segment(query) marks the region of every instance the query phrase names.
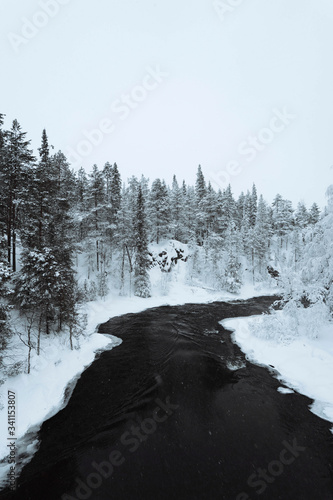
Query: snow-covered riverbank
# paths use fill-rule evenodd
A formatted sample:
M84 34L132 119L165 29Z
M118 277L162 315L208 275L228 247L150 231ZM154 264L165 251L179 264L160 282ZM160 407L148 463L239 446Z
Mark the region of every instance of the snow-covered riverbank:
M15 437L19 440L32 429L36 432L42 423L56 413L66 404L73 389L82 372L93 362L98 352L107 349L111 349L119 345L121 341L113 336L97 334L96 329L98 324L105 322L112 317L128 313L135 313L150 308L165 305L178 305L188 303L204 303L220 300L226 301L276 293L276 290L256 289L250 285L244 286L241 293L237 296L224 292L217 292L197 286L184 284L183 274L186 266L181 262L178 276L169 285L168 294L164 295L158 292L161 275L159 269L153 269L150 274L155 292L153 297L146 299L135 297L120 297L118 292L111 293L103 300L99 300L87 303L84 307L84 311L87 315L88 322L85 334L72 352L69 348L69 342L67 336L51 335L42 339L41 354L39 358L33 350L31 362L31 373L7 378L0 388L0 401L2 408L0 412L0 433L4 438L0 444L0 458L3 462L0 466L0 480L6 476L8 469L8 464L5 458L8 453L6 445L7 431L7 407L6 398L8 390L14 391L17 397L16 418L16 432Z
M223 320L221 323L223 327L234 331L233 338L251 362L273 367L280 374L278 378L283 385L314 400L310 408L313 413L326 420L333 422L333 324L327 324L320 327L316 338L311 338L301 331L298 336L281 338L269 330L273 325L264 322L268 319L264 317L251 317L247 318L236 318ZM279 391L284 392L288 398L288 391ZM277 312L278 316L286 313Z

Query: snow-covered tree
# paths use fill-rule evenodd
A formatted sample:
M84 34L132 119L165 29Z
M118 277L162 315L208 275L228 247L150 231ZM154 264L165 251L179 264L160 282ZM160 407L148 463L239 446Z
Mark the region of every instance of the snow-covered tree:
M233 293L238 293L242 284L241 269L241 264L239 261L239 255L240 241L238 233L235 224L231 223L228 228L226 233L227 243L227 258L225 270L223 280L223 286L228 292Z
M295 221L296 225L300 228L305 228L309 223L310 216L304 203L305 202L299 202L295 213Z
M11 265L14 272L16 271L16 258L17 236L18 230L22 228L25 213L22 207L26 208L26 198L28 194L29 177L34 158L30 146L30 142L26 138L26 133L21 131L21 127L17 120L14 120L10 131L2 136L1 140L2 144L2 157L0 174L1 196L5 218L7 244L8 248L8 263Z
M47 247L42 250L27 250L23 253L22 260L22 267L17 276L15 282L15 301L22 311L32 312L33 310L38 316L38 328L39 334L38 347L40 344L40 336L44 328L46 335L50 333L52 325L56 325L60 329L69 316L74 306L73 301L75 282L72 270L60 263L51 250Z
M255 226L257 213L257 202L258 204L257 190L255 184L253 184L252 189L251 196L250 194L249 212L250 224L253 228Z
M317 204L315 203L313 203L310 209L309 214L309 223L312 225L316 225L320 218L320 210Z
M172 186L169 197L170 201L170 222L169 220L170 228L170 234L171 238L178 240L183 240L186 238L183 224L184 220L184 203L183 190L179 185L175 174L173 177Z
M258 264L259 274L266 267L266 263L268 260L268 256L270 239L272 235L272 230L269 219L269 212L267 204L264 199L262 195L260 195L258 205L257 211L256 220L253 231L253 244L254 256Z
M198 204L200 201L204 196L206 192L206 185L204 177L202 170L201 165L198 166L196 181L195 188L197 199Z
M170 236L170 213L169 194L165 182L157 178L152 184L149 197L147 212L150 229L150 240L159 243L161 239L164 239Z
M148 271L149 267L147 234L146 227L146 221L145 206L141 184L138 188L137 204L136 237L135 245L136 249L135 266L135 270L134 293L136 296L146 298L151 296L151 285Z

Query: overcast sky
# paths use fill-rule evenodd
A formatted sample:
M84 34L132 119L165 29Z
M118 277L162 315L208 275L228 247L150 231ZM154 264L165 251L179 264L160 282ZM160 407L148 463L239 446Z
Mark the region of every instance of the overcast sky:
M308 205L316 200L322 207L325 202L324 194L333 177L333 76L332 64L333 42L333 0L221 0L219 8L210 0L40 0L0 0L1 66L1 112L6 113L6 127L16 118L28 134L35 152L40 144L42 129L46 128L50 143L68 155L75 170L82 165L88 171L95 162L101 168L106 161L118 163L123 180L133 175L165 178L170 184L173 173L193 184L198 164L202 165L204 175L214 186L224 188L229 180L235 195L250 188L253 182L270 202L277 192L296 203L302 198Z

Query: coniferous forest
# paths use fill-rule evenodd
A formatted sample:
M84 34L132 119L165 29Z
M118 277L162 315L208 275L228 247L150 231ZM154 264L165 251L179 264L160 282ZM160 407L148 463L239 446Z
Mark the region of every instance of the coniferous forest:
M333 108L332 87L333 2L216 0L187 2L144 0L109 1L29 0L5 2L0 23L3 103L0 107L0 437L0 500L166 500L333 499L333 166L331 138Z
M230 185L225 189L215 190L206 179L200 165L197 169L195 186L191 186L174 176L171 187L162 179L132 178L124 180L116 163L107 163L101 166L93 165L89 173L82 169L75 172L62 152L53 153L47 134L43 129L39 150L33 151L27 134L15 119L10 130L3 129L4 116L0 114L0 241L1 351L5 352L7 343L13 334L10 318L15 314L25 318L26 332L19 335L29 352L34 348L39 355L42 336L67 330L70 341L84 329L84 319L80 308L85 302L105 297L110 288L117 290L119 295L149 297L151 293L149 270L156 265L168 279L177 265L177 258L167 262L152 251L166 240L172 240L179 259L186 260L188 282L215 290L223 290L237 294L244 282L280 284L285 291L285 304L296 297L297 304L322 300L326 305L332 302L329 298L331 277L327 268L318 282L318 266L324 266L329 250L329 242L318 257L313 254L313 245L324 245L329 212L321 213L316 203L309 207L300 201L297 207L277 193L272 203L268 203L253 185L236 199ZM306 285L316 280L317 286L311 288L311 297L304 292ZM292 289L291 278L296 273L299 278L296 292ZM36 341L32 340L31 331L38 332ZM186 258L182 246L189 248ZM307 264L312 257L313 266Z

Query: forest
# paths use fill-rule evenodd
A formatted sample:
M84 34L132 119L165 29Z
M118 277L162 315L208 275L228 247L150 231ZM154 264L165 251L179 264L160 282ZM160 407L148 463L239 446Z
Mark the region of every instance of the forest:
M328 206L322 212L315 202L308 208L301 200L295 208L290 201L277 194L270 205L253 185L236 199L230 186L217 190L205 179L201 166L197 168L195 186L190 186L174 175L171 187L160 177L153 180L133 176L125 182L116 163L107 163L101 167L93 165L89 173L82 169L74 171L62 152L53 153L46 131L42 132L40 149L34 154L29 139L17 120L13 121L11 130L3 129L4 115L0 115L0 321L1 352L5 350L12 335L11 318L14 314L25 317L28 335L21 339L30 351L34 348L39 355L41 338L53 332L68 331L71 349L73 336L78 336L84 327L82 303L106 296L111 288L124 297L132 294L145 298L152 294L149 273L152 267L158 266L166 281L177 264L177 258L173 258L168 264L153 251L166 241L172 241L178 258L186 260L188 282L237 294L244 283L278 285L283 295L283 305L299 310L320 304L330 316L333 307L332 284L332 189L328 188ZM38 332L36 342L32 340L32 331ZM188 248L188 256L184 257L184 245Z

